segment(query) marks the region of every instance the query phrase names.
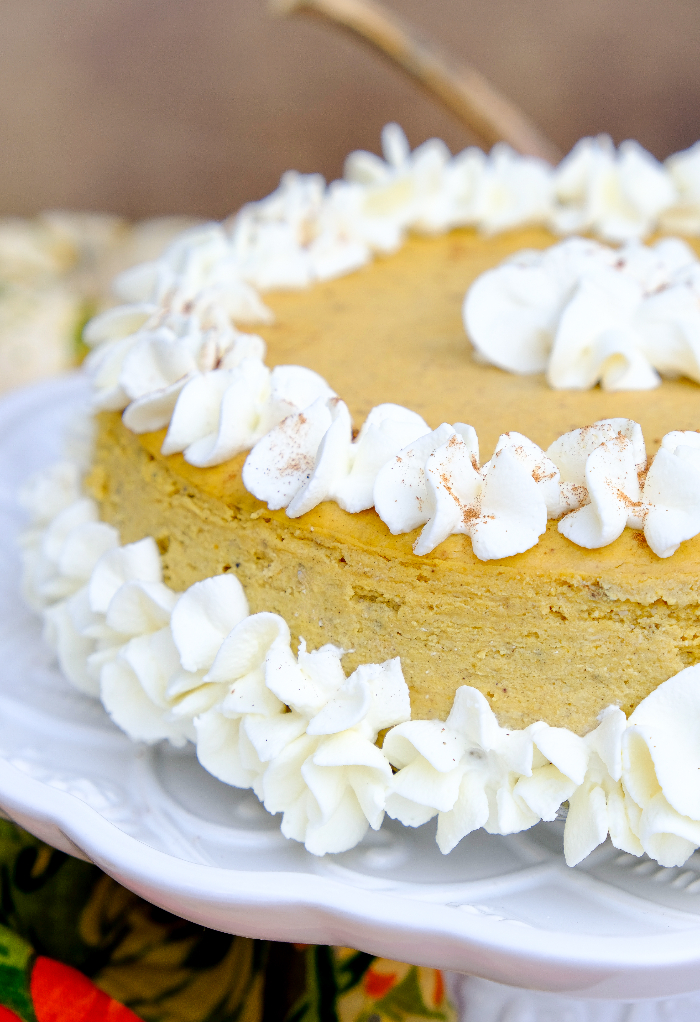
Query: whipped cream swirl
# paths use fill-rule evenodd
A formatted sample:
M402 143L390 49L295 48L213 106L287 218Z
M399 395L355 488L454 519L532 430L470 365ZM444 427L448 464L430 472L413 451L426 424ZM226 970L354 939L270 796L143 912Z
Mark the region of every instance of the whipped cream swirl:
M429 428L420 416L398 405L384 404L372 409L354 441L351 416L347 407L338 397L327 400L319 399L299 413L288 417L253 448L244 465L243 482L248 490L275 510L285 507L289 517L295 518L309 511L325 500L333 500L346 511L354 513L373 507L375 481L381 468L408 443L427 432Z
M321 395L330 396L334 393L317 373L299 366L280 366L270 371L264 364L265 344L259 337L238 332L230 322L217 326L208 325L193 313L162 315L162 310L144 305L137 316L136 306L110 310L90 323L87 334L90 340L102 340L87 361L87 368L94 378L96 408L110 410L124 409L124 424L136 434L169 427L163 446L164 454L183 452L186 460L199 467L219 464L251 446L285 417ZM134 332L130 332L139 318L143 320Z
M692 431L673 431L663 438L661 447L648 470L643 438L638 424L622 419L611 419L565 434L549 448L548 454L560 469L562 495L575 509L560 520L558 527L560 532L578 545L590 548L605 546L619 537L626 526L642 530L651 549L660 557L672 556L683 541L700 533L700 434Z
M635 141L624 141L617 151L609 136L601 135L595 138L585 138L578 142L554 172L554 195L553 226L557 232L564 234L591 232L608 241L620 243L646 236L653 231L661 214L673 207L678 197L673 177L665 167Z
M546 372L548 384L557 389L585 389L599 384L606 390L650 389L659 385L662 376L686 376L700 383L700 262L690 248L678 239L664 239L649 248L633 242L617 251L587 239L573 238L541 252L523 251L476 279L464 300L464 322L468 335L483 358L508 371L519 373Z
M409 532L421 525L425 526L412 548L417 555L428 554L449 536L462 533L470 536L475 555L482 560L511 556L533 547L545 530L548 514L555 516L559 510L559 474L557 468L535 444L516 432L500 436L494 456L480 468L478 442L474 428L458 422L454 427L444 424L404 449L378 473L374 491L375 509L393 534Z

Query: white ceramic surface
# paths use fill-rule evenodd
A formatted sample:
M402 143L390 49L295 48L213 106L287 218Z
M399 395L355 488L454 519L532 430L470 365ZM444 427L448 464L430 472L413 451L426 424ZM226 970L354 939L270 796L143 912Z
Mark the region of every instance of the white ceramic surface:
M687 995L675 998L630 1003L626 1002L573 998L556 994L517 989L474 977L459 977L453 974L449 979L450 994L460 1010L460 1022L697 1022L700 1017L700 994Z
M279 833L278 818L269 817L252 794L223 786L200 768L192 752L135 745L113 726L98 703L80 695L62 679L42 638L39 621L21 602L14 537L22 518L14 497L21 478L59 456L62 423L86 395L84 382L71 376L15 393L0 404L0 805L8 816L55 846L93 861L130 889L168 910L217 929L274 940L348 945L383 956L473 974L487 980L582 998L615 999L665 998L700 989L700 856L697 852L682 869L669 869L619 853L606 843L576 869L566 868L561 851L561 824L542 824L525 834L504 838L477 832L444 858L435 845L432 823L412 832L390 822L351 852L317 859ZM464 1009L479 1022L549 1018L521 993L472 979L461 988L479 1006ZM684 998L674 1004L629 1007L568 1001L574 1014L560 1007L557 1020L685 1019L688 1004L700 1018L700 998Z

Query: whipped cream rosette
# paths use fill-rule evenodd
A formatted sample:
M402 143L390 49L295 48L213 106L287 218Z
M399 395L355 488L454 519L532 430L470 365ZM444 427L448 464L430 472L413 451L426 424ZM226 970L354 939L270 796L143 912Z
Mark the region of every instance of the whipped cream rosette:
M290 712L267 683L268 674L275 673L294 660L291 650L289 628L282 618L275 614L261 613L243 619L222 643L206 676L207 682L216 686L216 704L195 718L198 757L203 766L221 780L239 787L253 787L259 797L264 797L259 782L269 761L274 758L291 742L304 732L307 721L301 714Z
M245 206L233 219L231 231L232 249L245 280L259 289L306 287L315 280L326 280L352 272L371 260L371 251L358 220L361 215L361 197L352 185L341 181L327 191L323 177L316 174L305 175L290 171L283 175L278 189L265 199Z
M546 223L551 210L552 170L544 161L519 155L504 142L496 145L489 156L473 146L452 158L445 144L437 139L429 140L411 152L404 134L397 124L389 124L382 131L384 161L369 152L355 152L348 157L345 167L345 178L357 186L359 222L356 229L363 234L372 248L385 253L398 250L408 230L429 234L443 232L458 226L477 226L484 234L492 234L528 223Z
M46 536L47 527L64 512L82 501L81 470L75 462L63 461L55 464L46 471L29 479L20 492L20 502L28 513L32 524L23 534L20 541L23 549L24 575L23 595L33 609L41 609L46 603L66 595L65 582L58 569L63 543L59 541L59 530L64 539L70 534L70 523L82 515L84 521L87 510L85 505L63 516L63 528L58 523L53 533L56 542L52 543ZM60 588L55 595L53 591L57 582ZM76 587L81 583L77 578Z
M296 664L278 670L268 681L278 696L306 721L305 732L272 758L262 780L263 800L269 812L283 812L282 833L303 842L314 854L343 851L354 846L370 828L379 829L383 818L385 798L393 774L384 753L374 745L381 730L410 718L409 694L397 658L380 665L362 665L347 679L339 662L343 651L328 645L308 654L302 643Z
M216 465L251 447L288 415L318 397L334 394L323 379L312 371L296 366L280 366L270 371L259 359L246 357L237 365L197 376L186 383L177 401L162 448L164 454L183 452L186 461L198 467Z
M700 787L698 782L700 759L697 738L700 686L700 667L694 666L684 670L651 693L630 716L622 745L623 760L622 781L627 799L628 817L643 851L663 865L682 865L700 842Z
M700 303L700 262L685 242L668 237L647 248L634 241L617 251L587 239L573 238L540 252L523 251L477 279L465 296L464 317L466 331L482 358L508 371L520 373L546 372L548 383L554 388L586 389L598 383L607 390L652 389L660 384L662 376L687 376L700 383Z
M320 398L301 412L288 418L257 443L246 460L243 471L244 485L258 498L267 502L270 509L286 508L288 517L298 517L325 500L334 500L346 511L353 513L373 507L375 482L380 469L407 443L425 434L430 429L420 416L398 405L386 404L373 407L354 441L350 414L346 405L337 396L324 400Z
M480 468L478 440L472 427L459 423L452 427L445 424L402 451L379 472L375 486L375 509L394 534L408 532L425 523L423 530L414 545L414 552L420 555L428 554L450 535L462 533L470 536L475 555L483 560L511 556L535 545L546 527L548 514L556 514L559 508L558 469L538 447L519 433L505 434L500 437L493 458Z
M34 606L46 606L58 599L70 596L83 587L87 582L95 565L102 554L118 545L118 533L114 528L99 521L98 507L91 498L81 497L62 510L50 522L39 539L37 535L27 537L27 548L32 565L25 577L25 592Z
M241 323L271 322L271 313L264 305L255 288L244 280L227 231L222 224L212 223L195 227L179 235L155 261L139 264L119 274L112 285L116 296L126 304L124 311L133 304L146 303L158 308L187 314L193 312L224 325L232 319Z
M99 694L102 667L121 653L133 638L147 636L167 625L175 597L162 583L160 558L154 541L149 538L125 547L118 546L118 537L114 546L97 560L87 584L71 597L48 608L45 613L48 633L57 646L60 664L69 678L90 694Z
M672 556L682 542L700 532L700 434L692 431L674 431L663 437L660 449L648 469L643 438L639 426L630 420L612 418L564 435L549 448L547 454L560 470L562 502L577 509L561 518L558 528L561 533L580 546L595 548L614 542L626 527L642 530L651 549L660 557Z
M559 233L594 232L606 241L623 242L644 237L653 231L660 215L673 206L677 200L677 192L673 178L666 168L634 141L624 141L617 151L608 135L580 140L557 168L554 177L555 208L553 214L553 224Z
M677 233L689 235L697 235L700 229L700 146L696 143L688 149L669 156L664 165L675 188L675 197L672 205L660 213L658 227L667 233Z
M568 731L538 722L521 731L510 731L500 727L485 697L478 690L464 686L457 691L452 711L446 721L413 721L396 727L385 737L384 750L397 770L387 802L387 813L409 826L419 826L437 815L437 843L443 853L451 851L463 837L482 826L490 833L508 834L528 829L541 819L554 820L561 804L572 797L586 779L591 752L601 737L595 733L606 727L606 720L585 740ZM581 834L567 838L567 860L579 861L591 848L580 854ZM596 845L607 837L607 829ZM623 720L625 715L613 709Z

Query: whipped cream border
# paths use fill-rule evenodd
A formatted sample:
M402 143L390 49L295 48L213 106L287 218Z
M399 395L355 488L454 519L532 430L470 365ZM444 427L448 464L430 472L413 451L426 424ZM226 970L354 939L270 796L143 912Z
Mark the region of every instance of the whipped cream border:
M84 341L97 349L87 361L95 386L95 407L124 411L125 424L137 433L171 425L165 448L180 451L195 465L215 464L243 450L284 418L282 401L299 410L308 404L310 380L287 382L280 395L262 365L264 345L259 337L241 334L234 324L272 321L259 292L272 288L297 288L350 273L371 261L375 254L395 253L410 233L437 234L469 225L487 235L527 225L540 225L564 235L585 231L616 243L635 242L658 229L700 234L700 143L661 164L633 142L624 142L617 151L606 136L581 140L557 168L498 144L488 156L472 147L452 158L445 144L433 138L411 152L401 128L391 123L382 132L384 160L367 152L354 152L347 158L344 178L327 186L319 175L284 174L277 190L263 200L246 205L229 222L195 228L174 241L158 260L129 269L115 280L115 292L127 304L100 314L85 327ZM659 381L653 368L631 357L620 337L605 342L599 358L616 363L602 372L604 384L649 388ZM551 374L555 385L572 386L565 368ZM537 351L526 356L527 372L537 358ZM695 371L692 351L682 362ZM230 412L245 397L242 408Z
M475 555L482 560L512 556L536 545L550 518L560 518L559 531L576 544L592 549L612 543L627 526L641 530L657 556L668 557L700 529L700 433L670 433L649 468L638 426L628 420L608 419L559 438L545 453L520 434L502 435L490 460L480 465L478 440L471 425L443 423L434 431L415 412L387 403L373 409L355 438L348 408L319 375L301 366L265 367L263 339L239 330L237 324L271 320L258 292L270 287L298 287L354 271L378 253L396 251L410 231L437 233L469 224L488 234L529 223L545 224L561 233L583 229L620 242L638 238L666 222L700 232L700 144L661 165L632 142L616 149L604 138L582 140L557 169L498 145L488 157L474 148L452 158L443 143L433 139L411 152L400 128L390 124L383 132L384 161L368 153L350 154L344 179L327 186L318 175L285 174L276 193L243 208L227 225L210 224L185 233L155 262L136 267L117 278L116 290L129 303L100 314L85 329L96 409L122 410L125 426L137 434L167 427L162 454L181 452L188 463L207 468L250 450L243 472L244 486L267 506L297 518L328 499L352 514L373 507L395 535L423 526L413 551L425 556L452 534L469 534ZM620 323L619 309L645 285L657 310L652 332L659 333L665 297L680 290L695 308L695 274L688 269L689 249L676 239L667 239L652 249L629 246L620 253L576 237L537 256L521 253L510 263L481 277L466 299L466 310L490 304L493 281L505 274L537 276L536 259L553 262L553 281L539 283L550 304L527 315L529 334L494 358L519 372L542 368L541 333L577 280L578 263L597 270L584 278L591 330L582 329L576 294L561 318L575 328L553 342L549 370L555 385L573 385L652 386L660 381L656 369L700 377L687 309L666 325L674 336L651 339L644 354ZM683 349L674 362L668 351ZM480 346L493 353L493 341Z
M285 507L288 517L297 518L324 501L333 500L350 513L373 507L392 534L405 534L423 527L412 548L419 557L429 554L451 535L468 534L476 558L487 560L513 556L536 546L550 519L558 519L558 531L576 545L595 550L617 540L626 527L642 531L650 548L660 558L672 556L683 542L700 533L700 432L675 430L663 437L659 451L649 465L640 426L632 420L614 417L565 433L545 451L516 431L501 435L491 459L480 465L478 436L471 425L444 423L432 432L420 417L396 405L382 405L372 409L354 441L349 410L338 397L318 400L302 411L290 415L255 445L244 463L242 477L245 488L274 511Z
M412 828L437 818L436 842L444 855L480 826L490 833L511 834L555 818L563 801L569 804L563 835L566 863L576 865L609 836L614 846L637 856L645 853L664 866L681 866L700 844L700 665L687 668L660 685L628 717L613 705L601 712L598 726L584 737L539 721L520 731L501 728L485 697L473 687L459 687L448 720L411 720L410 701L399 658L380 664L361 665L347 678L340 663L344 651L330 644L308 652L302 639L295 657L286 621L275 613L250 614L243 588L232 573L206 579L177 594L163 584L159 551L152 537L122 547L116 530L99 520L97 506L81 489L86 462L63 461L29 479L20 497L32 520L22 537L25 597L44 618L46 634L66 678L83 693L100 699L115 723L134 741L195 743L199 762L214 776L233 786L252 789L269 812L282 814L281 832L317 855L345 851L381 825L385 814ZM387 730L381 748L375 744L382 730Z

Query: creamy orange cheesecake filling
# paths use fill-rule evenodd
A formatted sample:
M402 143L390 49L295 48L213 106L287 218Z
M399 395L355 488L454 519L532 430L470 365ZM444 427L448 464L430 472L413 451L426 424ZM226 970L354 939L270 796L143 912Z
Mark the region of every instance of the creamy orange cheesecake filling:
M216 468L193 468L179 455L160 455L164 431L136 437L125 428L115 412L100 415L95 465L89 481L105 520L118 528L124 544L152 534L162 550L165 582L179 590L209 576L233 571L243 584L252 611L277 611L312 648L331 642L345 648L344 669L399 656L410 689L413 719L446 717L458 686L471 685L485 694L502 725L520 728L538 719L585 734L603 708L616 703L628 714L656 687L684 667L700 661L699 538L685 542L672 558L660 559L649 549L641 533L627 529L617 542L598 550L583 550L560 535L552 521L536 548L500 561L479 562L465 536L452 536L425 557L411 551L416 533L394 537L372 509L351 516L329 501L293 521L282 511L271 512L242 486L243 454ZM343 278L299 292L266 295L277 321L259 330L267 344L269 365L300 363L322 374L350 407L358 427L372 406L389 400L419 412L433 428L441 422L466 421L476 428L486 460L501 432L516 430L545 448L562 433L604 417L625 416L641 423L650 455L669 430L700 428L700 389L688 380L670 381L650 392L552 391L540 375L516 376L475 361L461 322L461 304L466 289L477 275L523 247L544 248L555 240L548 232L532 229L485 240L468 230L433 239L411 239L399 253Z

